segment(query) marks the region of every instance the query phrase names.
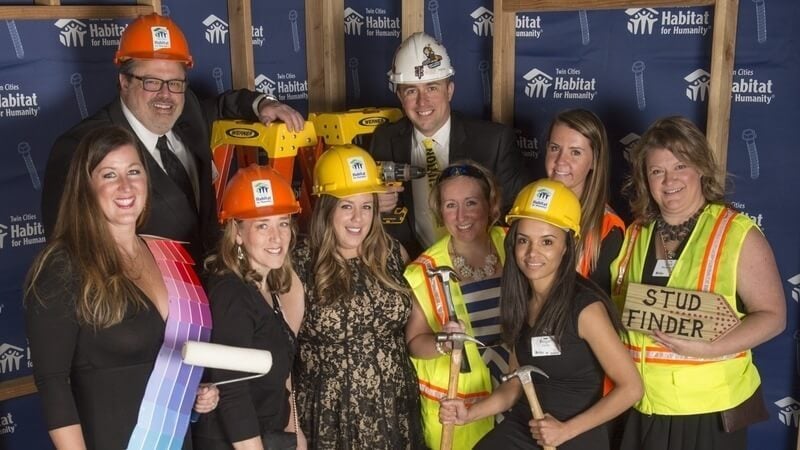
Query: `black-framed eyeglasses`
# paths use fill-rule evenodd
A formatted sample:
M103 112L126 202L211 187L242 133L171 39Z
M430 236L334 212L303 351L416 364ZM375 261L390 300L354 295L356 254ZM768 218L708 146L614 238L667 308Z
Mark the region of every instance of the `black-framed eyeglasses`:
M142 82L143 90L151 92L159 92L165 83L166 83L168 90L173 93L183 93L186 91L187 81L184 79L179 79L165 80L153 77L142 77L131 74L129 76Z
M437 179L437 184L449 178L459 176L467 176L481 180L485 179L484 173L477 168L471 165L463 165L455 165L449 166L442 170Z

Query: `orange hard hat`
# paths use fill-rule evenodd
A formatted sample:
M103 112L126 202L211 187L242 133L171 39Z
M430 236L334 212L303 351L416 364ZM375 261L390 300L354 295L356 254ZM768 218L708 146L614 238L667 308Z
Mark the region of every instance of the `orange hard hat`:
M140 16L127 26L121 37L118 49L115 55L114 63L118 65L130 59L164 59L185 63L190 69L193 65L193 61L186 38L181 30L171 18L152 13L152 14Z
M300 206L289 183L277 171L270 167L253 164L245 168L238 170L228 183L224 192L219 217L220 222L224 222L230 219L254 219L272 216L300 213Z

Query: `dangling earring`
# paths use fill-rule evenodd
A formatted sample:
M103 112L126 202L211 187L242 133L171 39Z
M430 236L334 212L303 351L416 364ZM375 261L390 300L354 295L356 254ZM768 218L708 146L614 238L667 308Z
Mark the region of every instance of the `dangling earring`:
M236 251L237 253L237 258L240 262L244 261L245 257L242 245L237 245Z

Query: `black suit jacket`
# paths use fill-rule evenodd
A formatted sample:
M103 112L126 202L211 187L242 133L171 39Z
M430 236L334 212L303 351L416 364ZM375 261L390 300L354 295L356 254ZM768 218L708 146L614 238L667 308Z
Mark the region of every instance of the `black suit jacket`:
M198 264L202 263L202 257L212 251L219 237L219 229L214 189L212 183L212 155L210 147L211 122L219 118L233 118L257 121L252 105L259 94L248 90L229 91L210 101L201 103L191 91L187 90L184 109L172 129L195 159L199 180L199 210L195 208L139 141L146 159L150 188L150 214L140 233L161 236L189 243L188 250ZM85 119L57 139L47 161L42 194L42 218L46 236L50 236L56 223L61 196L70 162L80 140L91 130L104 126L114 124L133 131L122 111L121 100L117 98L92 116Z
M515 134L510 127L497 123L467 118L456 112L452 112L448 163L468 159L478 162L493 172L500 186L503 198L501 209L503 214L508 211L521 188L534 179L533 171L529 168L516 144ZM392 161L409 164L413 131L413 124L405 117L397 122L383 125L376 129L371 140L370 152L376 161ZM413 197L411 183L406 183L399 205L408 207L408 216L403 224L385 226L387 231L403 243L413 260L423 250L417 240L413 227L414 216Z

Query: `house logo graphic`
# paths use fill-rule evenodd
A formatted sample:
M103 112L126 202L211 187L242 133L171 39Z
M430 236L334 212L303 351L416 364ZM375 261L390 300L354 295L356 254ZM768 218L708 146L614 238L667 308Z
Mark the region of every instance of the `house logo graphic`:
M229 30L229 25L224 21L213 14L211 14L202 22L206 29L204 36L207 41L212 44L225 44L227 35Z
M525 95L531 98L545 98L547 94L549 87L552 86L552 77L536 68L532 69L522 77L526 80L526 85L524 91Z
M686 97L695 102L700 101L705 101L708 91L710 78L710 74L706 71L702 69L698 69L683 78L688 84L685 93Z

